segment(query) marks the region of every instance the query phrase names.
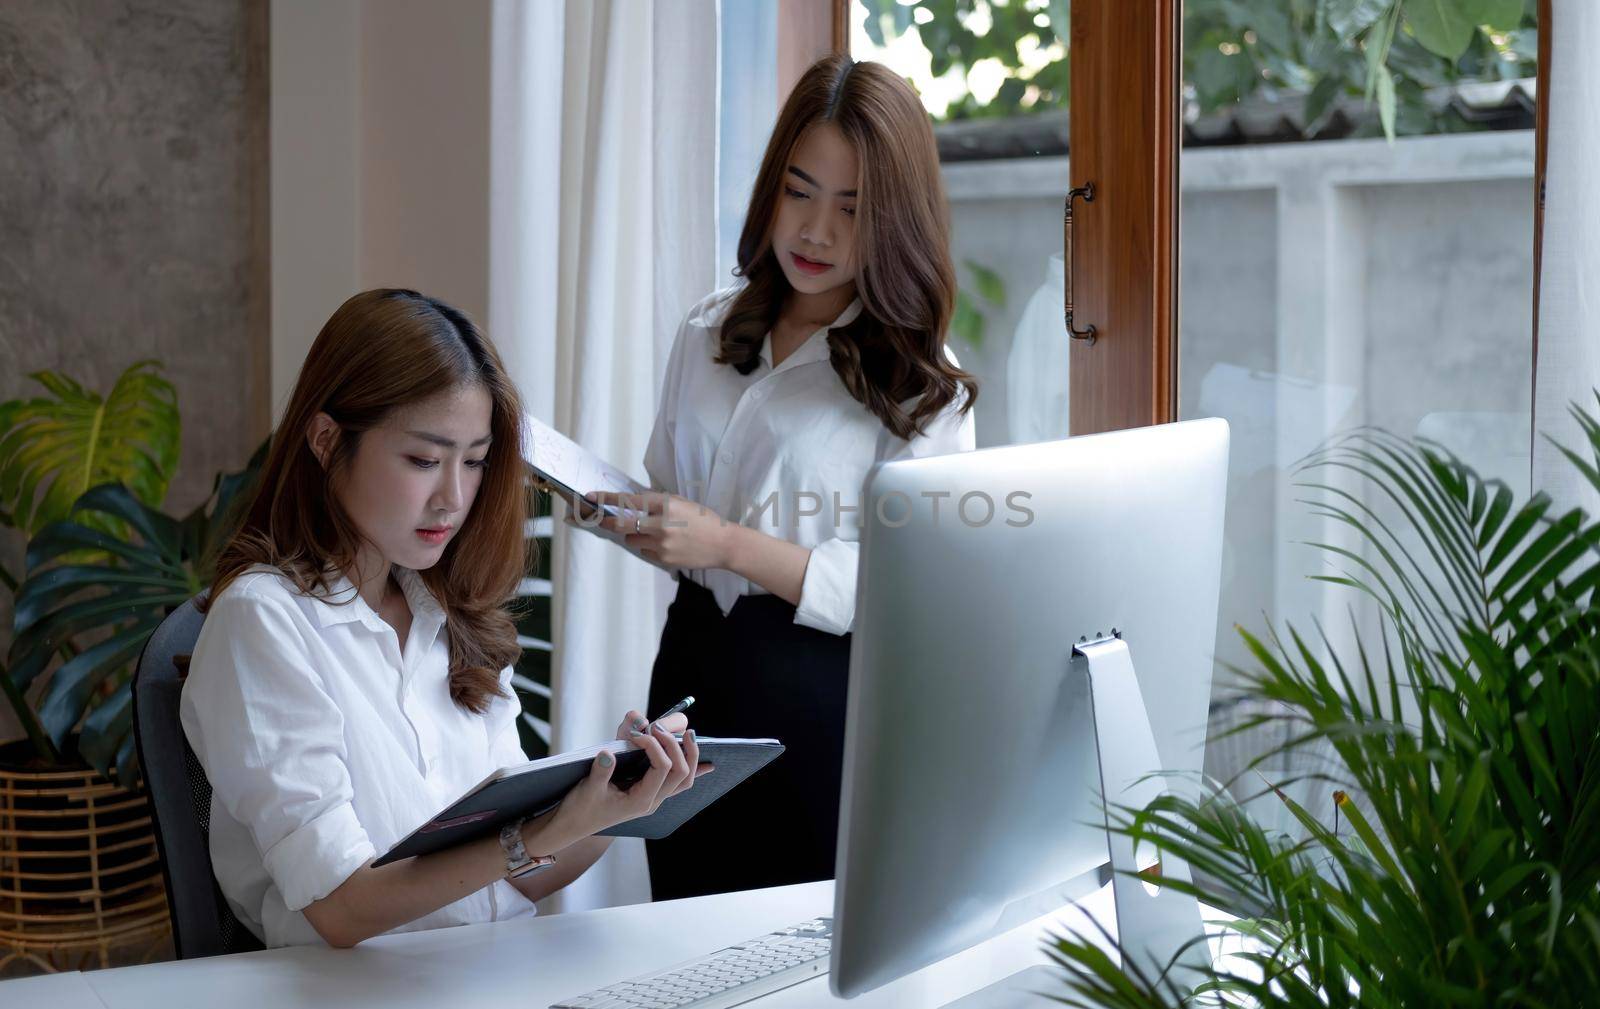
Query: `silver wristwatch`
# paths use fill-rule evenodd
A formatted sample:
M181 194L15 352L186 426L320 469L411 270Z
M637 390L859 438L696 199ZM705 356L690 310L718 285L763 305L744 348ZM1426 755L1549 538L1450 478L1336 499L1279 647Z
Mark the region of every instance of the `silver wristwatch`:
M507 878L516 878L536 872L554 865L556 859L552 856L532 856L528 854L522 836L522 830L525 820L518 820L503 826L498 839L506 858Z

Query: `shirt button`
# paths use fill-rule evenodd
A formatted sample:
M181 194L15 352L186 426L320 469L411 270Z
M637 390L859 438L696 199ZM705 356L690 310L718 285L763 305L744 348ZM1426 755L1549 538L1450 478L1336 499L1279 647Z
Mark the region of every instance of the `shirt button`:
M758 402L766 396L766 389L762 387L753 388L751 395L753 400Z
M720 456L720 461L725 464L731 464L733 461L733 454L729 451L723 451Z

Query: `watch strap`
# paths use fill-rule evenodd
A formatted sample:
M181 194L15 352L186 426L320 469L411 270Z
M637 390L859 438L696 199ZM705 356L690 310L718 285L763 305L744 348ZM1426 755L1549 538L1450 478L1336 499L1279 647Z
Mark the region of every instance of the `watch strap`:
M555 864L554 856L532 856L527 852L522 835L522 829L526 819L520 819L505 825L500 831L499 842L506 859L506 874L508 878L517 878L548 867Z

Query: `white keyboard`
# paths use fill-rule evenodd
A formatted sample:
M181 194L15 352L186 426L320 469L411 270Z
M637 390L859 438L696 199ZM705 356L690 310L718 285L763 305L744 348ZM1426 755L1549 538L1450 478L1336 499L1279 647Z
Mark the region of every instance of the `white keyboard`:
M666 970L625 981L552 1004L551 1009L725 1009L828 972L833 919L821 917L763 935Z

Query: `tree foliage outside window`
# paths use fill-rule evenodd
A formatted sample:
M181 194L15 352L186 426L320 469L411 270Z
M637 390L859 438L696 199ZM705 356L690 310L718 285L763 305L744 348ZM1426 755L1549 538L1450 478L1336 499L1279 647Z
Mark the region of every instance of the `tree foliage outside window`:
M1301 103L1304 134L1315 135L1343 98L1360 98L1375 105L1382 130L1391 137L1472 128L1427 96L1428 90L1463 83L1532 77L1537 53L1536 0L1184 0L1183 66L1186 101L1201 115L1259 96ZM857 0L852 16L866 39L856 53L863 58L881 58L914 79L936 121L1016 116L1065 107L1069 96L1069 0Z

